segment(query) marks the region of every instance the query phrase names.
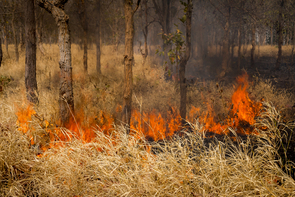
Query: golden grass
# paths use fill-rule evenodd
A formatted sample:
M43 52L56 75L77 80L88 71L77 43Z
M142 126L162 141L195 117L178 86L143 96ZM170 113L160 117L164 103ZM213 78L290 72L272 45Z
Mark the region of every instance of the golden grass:
M282 170L282 162L278 153L279 125L285 124L275 106L281 110L289 110L292 106L293 96L282 90L276 90L269 81L257 80L249 90L252 96L258 100L263 97L267 101L261 118L257 120L256 129L265 128L259 131L261 135L253 136L237 145L229 138L223 142L213 141L208 145L203 137L204 127L197 121L191 124L194 133L186 133L184 137L175 138L169 141L148 145L144 138L136 138L132 136L127 136L123 127L117 125L110 135L106 135L97 128L93 128L98 135L92 143L85 144L77 138L57 148L53 148L43 153L42 157L37 156L39 146L30 146L30 139L19 131L16 124L17 118L15 114L18 106L26 105L24 81L24 53L22 51L19 64L14 62L13 53L13 47L9 46L11 51L9 59L4 52L4 61L0 71L1 75L12 76L15 80L9 84L0 95L0 196L184 196L295 196L295 181ZM87 83L82 83L82 52L76 44L72 46L73 60L74 92L76 109L82 109L87 116L95 116L100 109L115 114L115 107L122 102L123 86L123 74L122 55L113 55L113 46L102 46L102 69L103 77L97 78L95 71L95 46L89 49L89 77L85 79ZM141 55L135 55L134 78L134 107L148 112L154 109L160 112L166 112L169 106L178 106L179 100L179 90L175 89L173 82L165 81L161 67L153 65L149 59L145 68L145 77L142 76ZM54 123L58 118L58 45L45 45L46 56L41 56L38 50L37 67L37 75L40 103L35 109L39 115ZM230 97L234 90L233 86L225 86L221 84L217 87L215 82L202 82L190 87L188 91L188 105L200 107L202 111L207 109L207 104L212 105L217 114L227 113ZM35 128L29 131L37 139L41 133L47 133L45 129L40 126L36 118L29 124ZM148 147L159 150L156 155ZM287 127L294 128L294 124L288 123ZM121 45L119 54L122 54L123 49ZM273 102L275 107L268 104Z
M126 135L124 128L118 127L113 130L112 136L107 135L95 129L98 134L94 142L85 144L79 140L74 140L64 146L46 151L41 157L37 157L34 148L29 146L30 139L20 133L13 124L14 120L13 116L1 123L0 163L1 177L0 193L4 196L143 196L291 196L295 195L295 183L293 179L281 170L277 155L276 144L273 130L275 126L264 121L278 121L273 107L266 104L265 110L272 113L257 123L268 127L262 131L260 136L252 136L252 143L255 138L255 149L250 140L242 142L237 146L229 139L222 142L214 142L209 146L204 146L203 130L199 122L191 125L194 129L194 133L187 133L185 137L167 141L162 144L155 143L150 146L161 150L157 154L147 151L145 139ZM13 109L3 105L1 105L1 118L13 113Z
M278 46L276 45L270 46L272 45L262 45L258 47L258 45L256 45L255 48L255 56L266 57L277 57L278 51ZM250 57L251 55L251 51L252 45L242 45L241 48L241 52L244 57ZM292 50L292 45L285 45L283 46L282 47L282 52L283 56L291 56ZM208 53L212 55L216 55L216 46L210 46L212 47L208 47ZM237 57L238 55L238 48L236 45L234 48L234 57ZM222 50L218 44L217 47L217 55L221 54L220 53L220 49Z

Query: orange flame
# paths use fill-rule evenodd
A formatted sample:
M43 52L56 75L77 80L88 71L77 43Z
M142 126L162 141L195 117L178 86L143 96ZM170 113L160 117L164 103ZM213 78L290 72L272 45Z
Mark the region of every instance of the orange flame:
M227 133L226 128L231 127L236 128L237 132L245 132L249 135L252 131L250 125L255 124L255 117L258 116L262 105L251 100L247 91L248 85L248 75L244 74L243 76L237 78L238 86L231 99L232 104L230 108L228 117L223 120L222 123L215 121L215 114L212 107L208 104L206 112L201 113L199 108L191 107L187 119L191 122L196 118L198 118L200 122L204 124L204 129L208 131L220 134ZM66 127L73 133L67 136L63 134L61 128L52 126L51 129L49 122L45 120L42 127L46 130L50 139L49 147L41 146L41 149L44 151L50 148L56 147L54 141L70 141L73 137L81 139L83 142L87 143L95 140L96 135L94 128L100 127L101 132L108 134L113 129L114 119L111 115L101 111L96 117L88 117L87 122L83 110L76 112L75 116ZM141 112L137 110L132 111L131 123L130 125L131 135L144 135L147 139L157 141L172 137L175 133L181 129L181 119L179 111L172 107L171 106L167 114L157 113L155 109L150 113ZM20 131L30 136L31 144L34 145L34 141L29 131L35 129L28 124L32 121L32 116L36 116L36 113L33 108L30 104L27 108L19 108L16 114L18 118L17 122ZM117 106L116 111L118 113L122 110L121 106Z

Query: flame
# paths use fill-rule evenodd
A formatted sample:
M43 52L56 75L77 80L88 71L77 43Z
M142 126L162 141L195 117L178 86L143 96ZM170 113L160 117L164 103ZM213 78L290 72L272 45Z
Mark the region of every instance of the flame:
M109 134L113 128L115 118L106 112L100 111L96 117L86 117L83 110L76 111L75 117L71 119L66 128L72 132L68 135L65 135L64 129L58 127L46 120L39 118L33 107L29 105L26 107L18 107L17 118L17 125L19 126L19 130L30 137L31 141L31 146L35 144L33 135L30 131L34 131L34 127L30 124L32 121L32 117L36 117L40 125L47 133L50 143L46 145L40 145L40 149L45 151L49 148L53 148L64 145L62 143L56 145L55 141L69 141L73 138L77 138L86 143L93 141L96 136L95 129L99 128L100 131ZM192 106L186 119L192 123L197 118L203 125L205 130L219 134L228 133L227 128L230 127L234 128L238 132L249 134L254 131L251 127L255 122L255 117L258 116L262 105L251 100L247 91L248 85L248 75L245 74L237 78L238 86L231 98L231 104L229 109L229 115L219 122L216 121L216 115L211 105L207 103L207 112L201 112L200 108ZM181 119L179 111L171 106L166 114L159 113L155 110L149 113L141 112L143 111L133 110L130 125L130 135L139 136L145 136L146 139L156 141L170 138L181 129ZM116 109L116 113L120 113L122 111L122 107L118 105Z

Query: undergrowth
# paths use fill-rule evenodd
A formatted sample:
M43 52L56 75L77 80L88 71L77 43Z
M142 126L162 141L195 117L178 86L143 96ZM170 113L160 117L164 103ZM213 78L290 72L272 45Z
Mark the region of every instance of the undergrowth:
M14 80L10 81L0 95L0 196L291 196L295 196L294 167L294 126L293 95L283 90L276 89L269 81L258 79L249 88L251 99L258 101L264 100L264 107L254 126L259 135L252 135L244 139L240 138L232 128L228 128L235 138L227 137L221 141L214 138L208 142L203 125L196 120L190 124L190 129L181 131L181 136L159 142L147 142L144 136L138 137L127 135L125 130L118 121L108 136L97 127L92 128L96 133L96 138L90 143L85 143L78 139L67 142L55 141L56 147L49 149L41 154L37 146L30 145L31 138L21 133L17 125L16 112L20 106L26 106L24 79L24 54L21 53L20 64L6 57L0 70L2 76L11 76ZM102 75L99 79L95 73L95 50L90 48L88 53L89 61L88 77L82 76L82 54L77 45L72 46L75 109L87 117L95 117L101 109L115 117L119 117L116 111L118 105L122 104L123 88L123 68L121 55L112 55L111 47L104 45L102 57ZM174 82L165 80L163 69L153 64L152 60L148 60L145 67L141 69L141 56L135 54L133 107L141 111L149 112L154 110L158 113L167 113L170 107L177 107L179 103L179 93ZM45 46L46 56L38 55L37 70L39 105L34 108L41 119L54 123L59 119L58 100L58 54L57 45ZM226 117L230 106L231 96L236 87L210 81L197 81L188 87L188 108L195 106L206 112L209 105L215 113L218 120ZM37 119L32 119L30 131L37 140L47 132ZM64 133L72 132L63 128Z
M259 135L248 136L246 140L239 137L233 129L229 129L236 137L235 141L228 137L221 141L214 139L207 146L204 142L204 129L199 122L191 123L191 132L183 130L181 137L175 137L170 140L160 142L148 143L143 136L137 137L127 134L123 127L118 126L114 128L110 135L106 135L97 128L93 128L98 136L90 143L84 143L78 139L73 139L69 142L55 142L57 147L47 150L41 155L37 155L34 147L30 146L30 139L19 131L16 126L12 126L15 119L11 118L1 123L0 138L0 177L1 181L0 192L3 196L271 196L295 196L295 183L290 174L295 172L290 171L295 165L291 162L286 163L280 153L281 139L288 136L282 136L283 130L278 128L283 124L285 129L295 126L282 123L273 107L265 103L265 112L258 121L256 127L257 129L263 127ZM13 110L6 106L0 106L6 111ZM282 171L282 164L286 172Z

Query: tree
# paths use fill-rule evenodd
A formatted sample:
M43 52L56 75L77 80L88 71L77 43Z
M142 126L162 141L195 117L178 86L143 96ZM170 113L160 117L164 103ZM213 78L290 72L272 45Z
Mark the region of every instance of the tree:
M100 48L101 32L101 27L100 29L101 23L101 0L98 0L97 3L97 12L96 29L96 61L97 59L96 66L96 70L98 75L101 75L101 60L100 62L101 54Z
M284 16L283 12L284 8L285 0L279 0L280 5L279 9L278 26L278 55L275 68L278 69L279 69L280 65L281 65L282 57L282 52L283 36L283 14Z
M171 0L162 0L158 1L156 0L152 0L153 4L155 8L155 11L157 15L157 21L161 26L163 30L163 33L168 35L171 32L170 27L170 21L171 17L170 16ZM163 41L163 51L165 48L165 44Z
M25 82L27 97L28 101L34 104L38 103L38 98L36 94L37 90L36 69L36 28L34 6L34 0L26 0L25 17L25 34L26 50L25 71Z
M187 87L185 75L186 66L188 61L190 57L191 47L191 23L192 11L193 7L192 0L187 0L187 4L185 4L186 8L185 7L186 15L186 48L184 57L181 59L179 69L180 89L180 114L182 119L182 123L183 125L185 124L186 114L187 93Z
M51 13L57 25L58 29L58 41L60 53L60 58L59 62L60 70L60 76L59 99L59 103L60 111L61 123L64 127L69 121L72 113L74 113L74 100L72 82L72 77L71 54L71 45L69 27L68 23L69 19L68 15L65 13L64 8L65 3L69 0L37 0L38 5L46 10Z
M125 24L125 44L124 65L124 98L123 102L122 121L125 123L129 126L130 125L132 102L133 77L132 68L134 64L133 46L134 38L134 20L133 18L134 14L138 8L140 3L140 0L137 1L137 5L133 10L133 0L124 0L124 4ZM127 129L127 133L129 133L129 129Z
M15 17L16 13L15 14L17 7L17 2L13 1L13 5L12 18L11 22L13 35L15 47L15 50L16 62L20 61L19 60L19 56L18 45L19 45L17 37L16 25L16 21Z
M87 53L88 37L87 33L88 29L87 17L86 10L86 0L78 0L78 4L77 2L78 7L80 20L82 25L83 33L83 60L84 74L87 74L88 70L87 57Z
M144 52L141 48L141 47L140 45L140 49L143 59L142 65L143 73L144 76L144 67L146 60L146 59L148 55L147 41L148 33L148 27L150 23L148 23L148 8L147 4L148 0L144 0L144 4L145 8L144 13L145 17L144 18L144 24L145 24L143 29L142 30L144 37ZM143 8L142 9L143 11ZM140 44L141 46L141 43Z
M3 56L2 47L2 40L0 35L0 68L1 66Z
M222 70L219 75L220 78L223 78L228 71L228 69L230 62L230 55L229 51L230 43L230 32L231 24L230 22L231 18L231 14L233 2L232 0L226 0L218 2L218 4L213 3L213 2L214 1L210 0L209 1L214 8L225 18L225 22L224 22L222 27L224 31L224 34L222 42L223 47L222 50L222 61L221 66ZM220 22L221 24L223 23L221 22Z

